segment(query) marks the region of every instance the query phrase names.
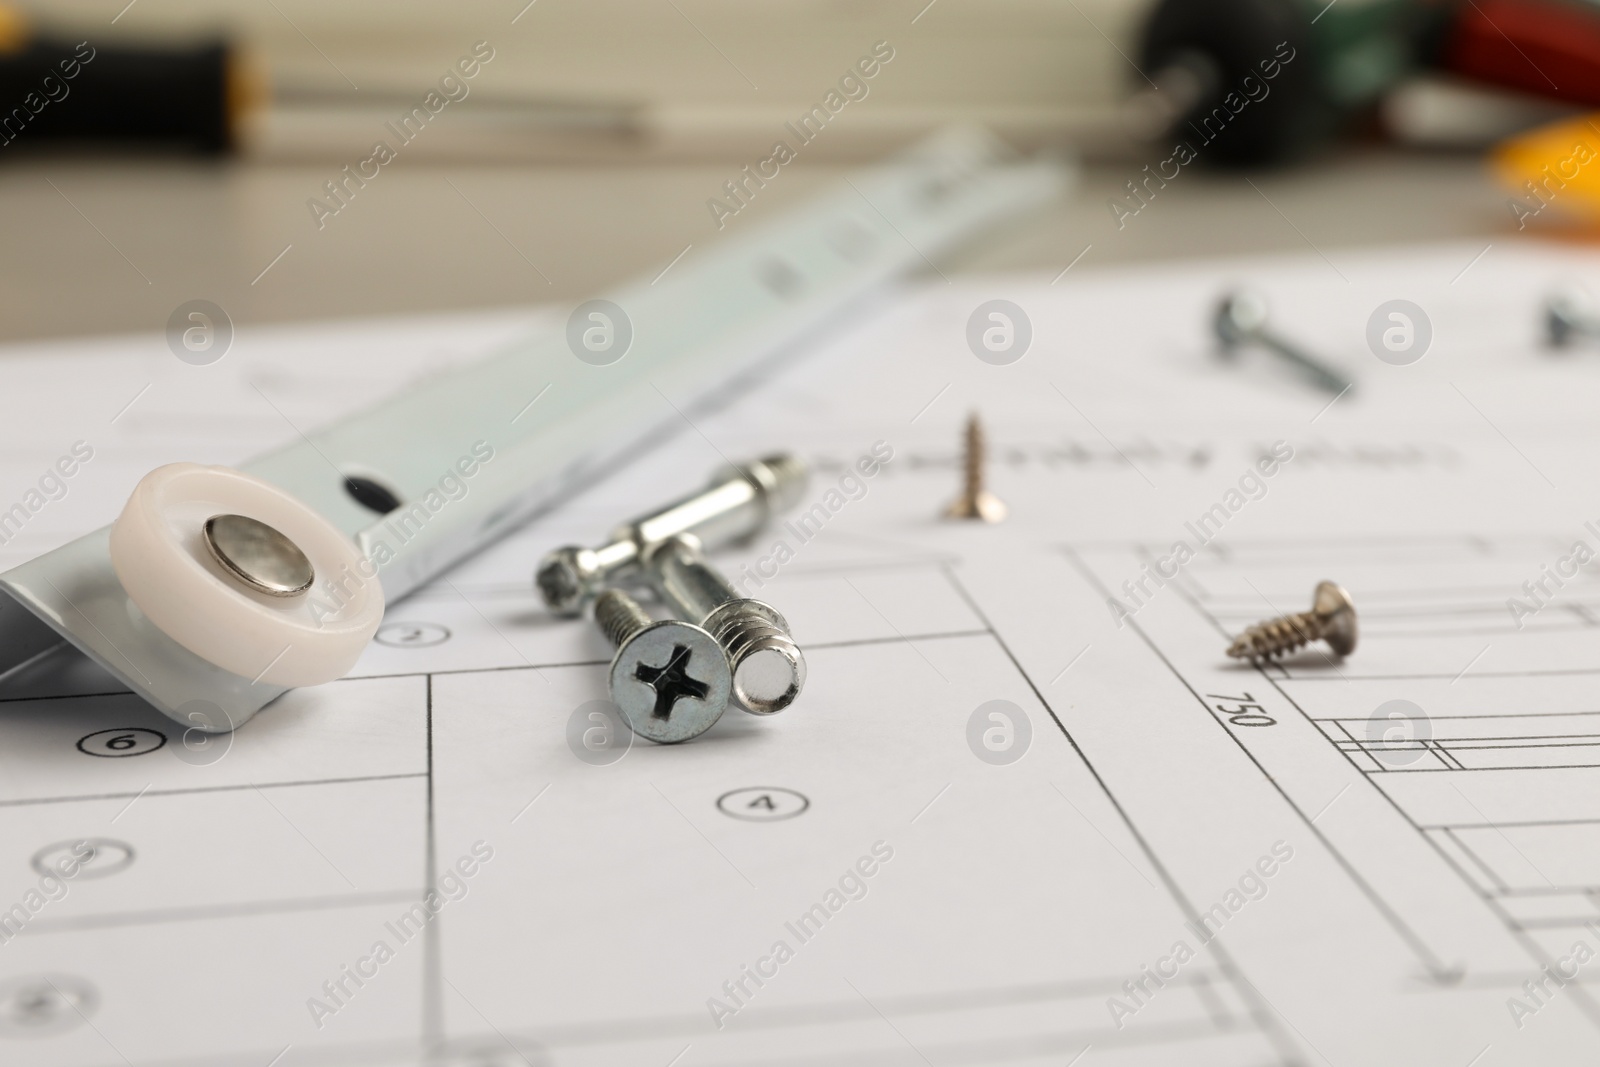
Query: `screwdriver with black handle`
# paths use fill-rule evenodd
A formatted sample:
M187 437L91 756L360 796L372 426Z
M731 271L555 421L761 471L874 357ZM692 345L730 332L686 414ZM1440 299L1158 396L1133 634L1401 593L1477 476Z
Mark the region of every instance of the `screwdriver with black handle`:
M1295 159L1328 140L1347 119L1372 103L1422 63L1449 10L1444 4L1403 0L1367 0L1357 3L1322 0L1159 0L1150 9L1140 38L1141 100L1147 104L1158 135L1183 139L1198 156L1222 165L1257 165Z
M235 142L240 117L264 96L235 50L220 40L162 47L139 47L34 33L20 14L0 4L0 155L74 142L172 149L212 155L226 152Z
M1148 136L1181 139L1195 155L1223 165L1268 164L1305 156L1359 116L1405 77L1418 72L1433 72L1580 105L1600 105L1600 0L1155 0L1141 29L1134 117L1144 119Z

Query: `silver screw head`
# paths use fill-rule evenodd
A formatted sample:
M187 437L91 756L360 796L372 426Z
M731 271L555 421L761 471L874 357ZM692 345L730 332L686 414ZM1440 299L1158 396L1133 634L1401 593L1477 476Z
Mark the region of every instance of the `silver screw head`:
M1580 287L1571 284L1561 286L1550 294L1545 303L1544 314L1547 340L1553 346L1559 347L1567 345L1577 336L1593 330L1597 315L1593 299Z
M100 1005L96 989L86 981L73 975L52 973L26 975L0 982L0 1037L42 1037L69 1031L87 1022Z
M566 546L549 552L541 562L535 577L535 584L548 609L557 615L574 616L580 614L584 604L600 592L605 581L598 555L591 549L578 546Z
M1354 651L1358 638L1357 618L1353 602L1345 589L1332 581L1321 581L1316 587L1312 610L1323 624L1322 637L1336 654L1346 657Z
M614 656L609 675L612 698L635 735L660 743L677 743L691 739L711 728L726 709L732 689L732 674L726 653L709 632L695 625L674 619L655 622L626 640Z
M253 518L235 514L220 514L207 519L203 529L203 540L211 554L225 570L250 589L270 596L287 598L299 595L311 587L315 577L311 562L291 540L274 528Z
M1237 290L1226 294L1217 304L1212 323L1215 335L1225 346L1232 347L1249 342L1265 327L1268 317L1266 300L1260 294L1251 290Z

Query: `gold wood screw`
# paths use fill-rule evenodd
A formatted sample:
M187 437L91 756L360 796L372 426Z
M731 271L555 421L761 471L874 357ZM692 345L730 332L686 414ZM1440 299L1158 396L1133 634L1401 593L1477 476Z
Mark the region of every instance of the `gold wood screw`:
M965 431L965 454L963 486L961 494L945 511L945 517L996 523L1003 520L1007 513L1006 505L984 487L985 442L982 428L977 413L969 415Z
M1227 650L1228 655L1235 658L1259 659L1286 654L1314 640L1322 639L1341 657L1351 654L1356 646L1358 634L1356 611L1348 593L1336 583L1324 580L1316 586L1312 610L1275 618L1250 626L1234 640Z

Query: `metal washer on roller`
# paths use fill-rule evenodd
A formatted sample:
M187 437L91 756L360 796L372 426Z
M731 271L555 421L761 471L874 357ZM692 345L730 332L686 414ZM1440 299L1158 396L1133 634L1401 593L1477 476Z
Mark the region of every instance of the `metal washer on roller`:
M314 584L315 572L311 562L294 542L268 524L238 514L220 514L209 518L203 526L204 543L217 562L249 588L270 596L287 598L302 594Z

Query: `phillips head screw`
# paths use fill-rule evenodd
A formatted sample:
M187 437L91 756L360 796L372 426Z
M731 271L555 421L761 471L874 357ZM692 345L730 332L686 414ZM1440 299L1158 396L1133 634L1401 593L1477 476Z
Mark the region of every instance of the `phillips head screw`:
M660 743L675 743L692 739L709 729L721 716L730 698L732 675L726 653L710 633L700 627L678 620L656 621L622 590L608 589L594 600L595 623L618 648L607 675L612 700L635 735Z
M1358 635L1356 611L1349 595L1341 586L1329 581L1322 581L1316 586L1312 610L1275 618L1250 626L1233 641L1226 652L1230 657L1257 660L1285 654L1314 640L1323 639L1338 656L1349 656L1356 646Z

